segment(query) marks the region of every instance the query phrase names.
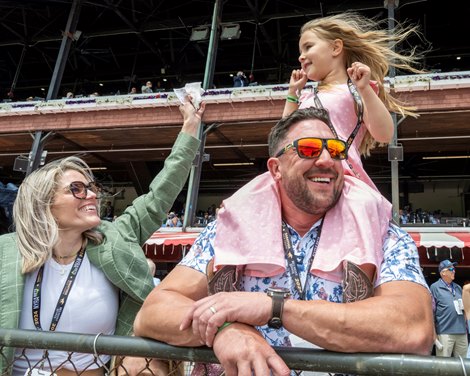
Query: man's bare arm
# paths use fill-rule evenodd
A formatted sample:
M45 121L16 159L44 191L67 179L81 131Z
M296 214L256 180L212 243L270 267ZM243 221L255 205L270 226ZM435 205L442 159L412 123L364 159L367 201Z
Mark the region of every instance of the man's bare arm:
M338 304L322 301L305 301L287 300L284 305L283 324L287 330L328 350L344 352L370 352L407 353L428 355L431 349L433 341L433 318L430 293L422 286L416 283L404 281L396 281L386 283L376 288L374 297L358 302L346 304Z
M173 270L149 295L146 299L134 322L134 331L135 335L156 339L173 345L184 346L201 346L200 340L193 335L191 329L182 331L179 328L184 316L191 308L195 301L207 296L207 279L204 274L185 266L176 266Z

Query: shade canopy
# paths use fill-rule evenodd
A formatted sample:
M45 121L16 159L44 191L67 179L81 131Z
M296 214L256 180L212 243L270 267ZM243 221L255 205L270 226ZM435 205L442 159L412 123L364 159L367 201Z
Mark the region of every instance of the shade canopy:
M470 229L464 228L441 228L404 228L412 237L418 247L423 247L428 248L433 247L440 248L444 247L449 248L455 247L460 248L470 247Z
M470 263L470 228L446 228L436 227L408 228L404 227L416 243L420 256L420 261L423 266L433 265L444 259L451 259L463 264ZM180 228L168 229L170 228L162 228L155 232L147 241L143 247L146 256L157 262L179 262L190 248L202 230L202 228L192 228L185 232ZM465 258L467 252L469 257Z
M202 230L201 228L192 228L187 232L182 232L182 228L161 228L153 234L146 242L143 247L146 257L150 258L156 262L171 262L178 263L190 248Z

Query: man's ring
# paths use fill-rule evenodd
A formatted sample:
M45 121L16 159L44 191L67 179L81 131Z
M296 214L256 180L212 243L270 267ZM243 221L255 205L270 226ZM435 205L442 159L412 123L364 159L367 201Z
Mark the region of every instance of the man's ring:
M216 314L217 312L215 308L216 307L210 306L209 309L213 314Z

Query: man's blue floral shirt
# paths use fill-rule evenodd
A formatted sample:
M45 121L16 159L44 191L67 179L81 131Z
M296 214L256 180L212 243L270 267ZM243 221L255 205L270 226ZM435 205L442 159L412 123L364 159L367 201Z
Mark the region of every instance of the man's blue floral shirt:
M376 287L389 281L410 281L423 285L427 290L428 288L420 267L418 252L415 244L407 232L390 223L387 236L383 246L384 258L375 283ZM338 303L342 303L342 289L341 284L307 273L307 267L316 238L319 222L317 222L302 238L292 227L288 226L289 231L298 271L303 287L307 278L306 300L323 300ZM217 220L207 226L196 240L191 249L180 264L205 273L207 264L214 256L214 240L216 232ZM295 288L288 267L283 274L272 277L259 277L243 276L241 283L241 291L265 292L268 287L275 286L289 288L293 299L299 299L299 294ZM292 346L290 333L283 328L277 330L264 326L257 328L272 346Z

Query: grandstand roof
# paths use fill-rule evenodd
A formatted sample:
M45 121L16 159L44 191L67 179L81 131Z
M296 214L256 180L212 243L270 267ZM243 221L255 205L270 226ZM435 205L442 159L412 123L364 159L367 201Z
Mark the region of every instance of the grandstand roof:
M147 81L161 82L162 87L177 87L184 82L203 81L208 45L208 40L191 41L192 28L211 25L215 0L98 0L82 0L77 28L76 40L72 46L58 97L65 96L68 91L78 94L127 92L132 85L139 87ZM347 10L358 11L370 17L384 19L388 16L383 0L276 0L223 0L221 24L239 24L241 32L239 39L219 40L216 61L214 83L217 87L232 86L232 79L229 75L241 70L252 73L260 84L286 82L292 68L298 66L298 37L300 26L310 19ZM0 0L0 94L5 97L17 74L15 94L18 98L43 96L50 83L62 36L73 0ZM426 56L425 65L426 69L447 72L455 70L470 70L470 46L464 29L470 9L470 2L459 2L458 7L431 0L396 0L395 19L401 22L418 23L432 49ZM430 47L417 40L411 42L423 48Z

